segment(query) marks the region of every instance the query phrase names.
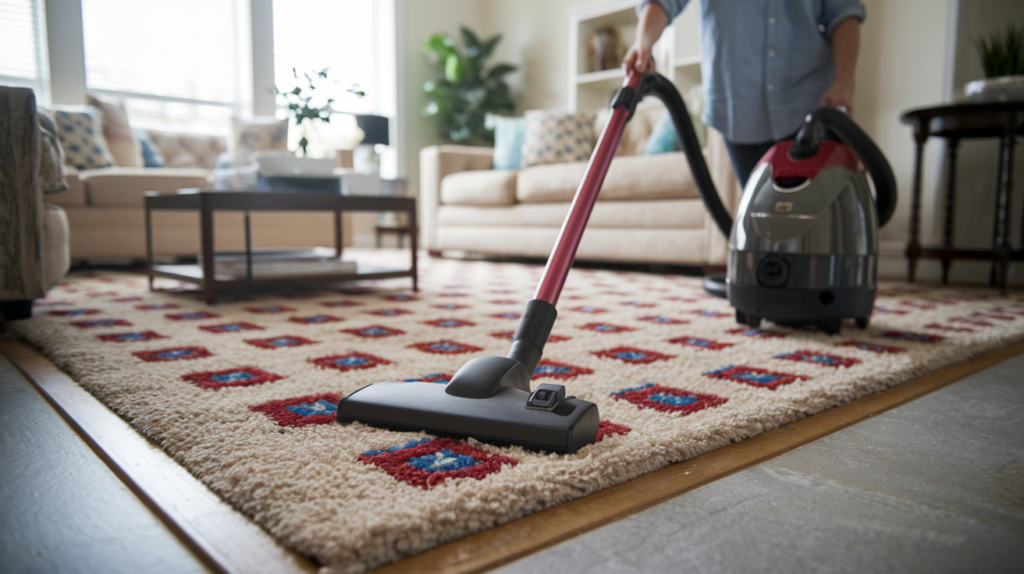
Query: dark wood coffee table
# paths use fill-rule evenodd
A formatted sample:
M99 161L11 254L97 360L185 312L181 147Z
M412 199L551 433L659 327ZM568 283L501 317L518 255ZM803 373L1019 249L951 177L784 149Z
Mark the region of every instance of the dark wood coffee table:
M414 291L418 290L417 277L417 263L416 202L414 198L400 197L354 196L313 193L227 192L202 191L195 193L181 193L177 195L153 195L145 197L145 212L147 269L151 291L155 277L162 277L201 285L208 305L216 302L218 291L248 291L291 286L299 283L324 284L360 280L411 277ZM378 212L384 211L407 212L411 224L410 267L406 269L392 269L359 265L355 273L299 275L264 277L252 277L252 254L249 213L253 211L334 211L335 252L339 258L342 253L341 213L347 211L361 211ZM200 215L202 265L154 265L151 212L155 210L198 211ZM214 272L214 211L244 211L247 277L243 279L217 278Z

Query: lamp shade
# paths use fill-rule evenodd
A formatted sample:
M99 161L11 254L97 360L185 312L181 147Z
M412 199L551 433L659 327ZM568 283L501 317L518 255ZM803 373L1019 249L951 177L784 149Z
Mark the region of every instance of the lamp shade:
M376 144L389 145L389 121L387 117L371 115L357 115L356 120L359 128L363 130L365 136L361 143L364 144Z

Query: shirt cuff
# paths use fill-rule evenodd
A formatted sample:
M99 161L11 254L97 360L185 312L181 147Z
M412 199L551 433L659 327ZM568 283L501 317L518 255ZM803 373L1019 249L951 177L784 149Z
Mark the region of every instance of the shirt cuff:
M831 38L836 27L844 21L850 18L855 18L862 24L866 17L866 11L863 5L856 5L841 9L834 14L830 15L829 21L823 22L825 28L824 33L827 38Z

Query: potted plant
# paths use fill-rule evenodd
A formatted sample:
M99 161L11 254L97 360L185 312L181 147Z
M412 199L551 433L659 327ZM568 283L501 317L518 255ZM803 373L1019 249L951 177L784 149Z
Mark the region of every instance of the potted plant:
M289 110L295 121L296 126L301 132L302 136L298 143L304 157L308 157L307 148L310 142L310 136L314 135L320 124L326 124L330 122L331 115L336 111L333 107L334 99L319 100L316 93L317 85L321 80L327 81L329 68L325 68L319 71L307 72L303 74L306 84L306 88L296 85L292 90L282 91L275 86L276 94L286 102ZM347 89L347 91L360 97L366 96L364 92L354 86ZM293 75L298 83L299 79L296 68L292 67Z
M466 27L461 27L462 46L450 35L442 33L434 34L424 43L422 50L429 61L438 69L440 75L437 79L424 83L424 90L428 96L428 102L423 111L426 116L436 119L441 136L455 143L470 144L493 144L493 129L487 125L487 115L511 113L514 108L509 88L503 78L517 68L509 64L500 63L486 70L485 62L500 41L501 35L482 41Z
M1002 32L996 30L987 39L983 38L976 42L986 79L969 82L964 88L968 101L975 102L1024 101L1024 25L1011 24Z

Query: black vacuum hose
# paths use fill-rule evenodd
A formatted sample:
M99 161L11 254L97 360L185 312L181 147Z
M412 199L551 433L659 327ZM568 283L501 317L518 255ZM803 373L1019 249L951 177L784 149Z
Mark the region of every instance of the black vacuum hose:
M688 111L678 91L672 83L662 75L654 73L644 75L637 89L637 102L649 93L663 102L671 116L696 185L705 205L718 227L728 239L734 221L729 212L722 203L708 169Z
M790 156L797 160L810 158L817 155L819 144L818 137L819 127L823 126L838 137L838 139L850 147L865 165L873 181L876 194L875 203L880 227L886 224L891 218L895 211L897 199L897 187L891 167L885 156L869 136L848 116L837 108L823 107L808 115L790 150Z

